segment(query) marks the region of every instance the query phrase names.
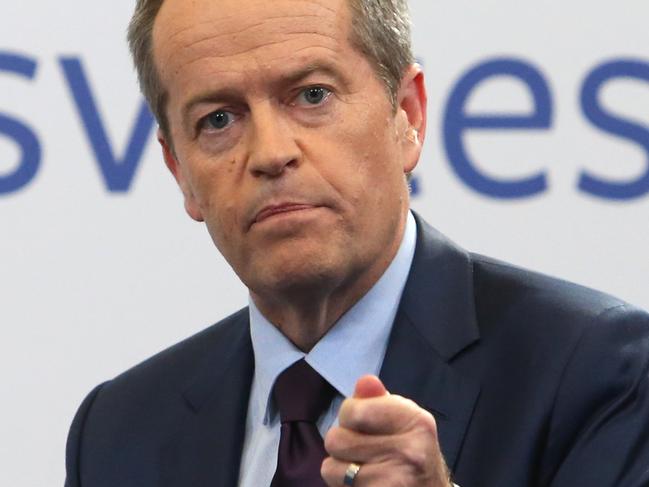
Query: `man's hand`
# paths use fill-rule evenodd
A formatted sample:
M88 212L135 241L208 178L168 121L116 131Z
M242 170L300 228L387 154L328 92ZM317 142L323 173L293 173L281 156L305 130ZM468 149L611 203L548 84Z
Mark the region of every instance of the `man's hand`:
M324 460L321 471L323 478L329 487L342 487L346 470L351 462L361 466L354 482L354 487L379 487L383 486L416 487L447 487L451 485L447 469L439 447L435 420L431 414L410 400L394 395L390 395L378 378L374 376L364 376L357 382L353 398L347 399L342 404L339 415L339 426L331 429L325 437L325 447L330 457Z

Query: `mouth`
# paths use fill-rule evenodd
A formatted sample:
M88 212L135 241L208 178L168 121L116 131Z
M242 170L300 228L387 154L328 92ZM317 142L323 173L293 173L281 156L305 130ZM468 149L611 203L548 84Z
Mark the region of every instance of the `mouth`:
M275 216L290 213L318 208L313 205L301 203L282 203L275 205L269 205L261 209L256 215L253 224L256 224L269 219Z

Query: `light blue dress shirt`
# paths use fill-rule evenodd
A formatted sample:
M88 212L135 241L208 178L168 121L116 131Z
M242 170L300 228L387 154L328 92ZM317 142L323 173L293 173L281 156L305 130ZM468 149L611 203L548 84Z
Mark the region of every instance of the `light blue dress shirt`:
M303 358L339 392L329 408L318 421L318 427L322 437L336 423L339 408L344 398L352 396L356 381L362 376L368 374L378 375L384 358L390 333L412 262L416 241L416 222L409 211L403 239L395 257L382 276L360 301L345 313L330 331L306 354L298 349L274 326L262 315L250 298L249 305L251 334L255 363L255 368L248 408L245 436L238 487L262 487L270 485L277 465L277 455L280 438L280 419L271 395L274 382L280 373L295 362Z

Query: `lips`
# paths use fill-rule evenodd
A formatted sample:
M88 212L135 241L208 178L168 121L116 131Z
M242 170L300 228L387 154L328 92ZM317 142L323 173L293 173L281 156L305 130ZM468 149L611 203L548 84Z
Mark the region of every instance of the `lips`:
M275 215L303 210L312 209L316 207L310 204L296 203L283 203L281 204L273 205L269 205L261 209L255 216L254 223L259 223Z

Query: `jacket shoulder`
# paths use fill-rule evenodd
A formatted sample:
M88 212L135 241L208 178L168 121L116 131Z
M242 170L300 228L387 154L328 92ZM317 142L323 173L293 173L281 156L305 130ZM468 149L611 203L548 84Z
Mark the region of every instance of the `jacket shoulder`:
M464 447L469 451L480 451L485 462L477 464L463 463L460 468L470 477L484 478L501 465L522 479L533 467L538 485L644 485L649 479L646 467L649 456L649 415L649 314L613 296L576 284L479 255L470 254L476 317L481 339L456 361L459 371L481 383L481 394L472 419L473 425Z
M204 381L209 392L218 388L219 374L225 373L235 354L248 350L246 344L249 340L248 313L245 308L196 334L166 349L99 386L89 393L76 414L69 432L66 453L66 487L76 487L80 485L154 485L156 468L141 468L142 465L155 465L157 461L155 455L159 445L167 444L180 424L188 418L192 410L185 394L193 385L208 376ZM113 467L121 464L119 470Z
M604 321L609 311L617 308L642 314L642 311L614 296L565 280L526 269L478 254L470 254L473 267L473 281L478 315L492 317L492 321L504 322L516 317L524 318L527 330L534 325L550 328L554 325L562 327L564 331L571 330L579 334L594 323Z
M152 381L157 382L164 381L167 385L176 384L187 379L197 367L201 365L204 358L220 348L227 348L228 344L248 333L248 308L243 308L218 322L187 338L161 351L129 369L107 382L103 392L111 388L124 387L131 383L138 385Z

